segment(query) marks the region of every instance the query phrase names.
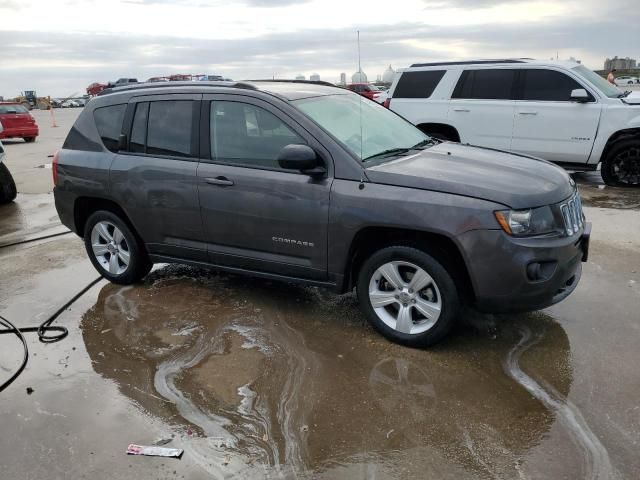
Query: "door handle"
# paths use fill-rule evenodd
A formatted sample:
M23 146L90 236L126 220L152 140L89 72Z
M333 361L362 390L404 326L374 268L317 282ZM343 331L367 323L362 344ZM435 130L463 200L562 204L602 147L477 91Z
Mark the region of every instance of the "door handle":
M521 115L532 115L534 116L538 114L538 112L534 111L523 111L518 113Z
M211 178L205 178L205 182L212 185L225 186L234 186L234 181L230 180L223 176L217 176L219 177Z
M467 113L471 111L469 109L455 108L454 111L457 112L467 112Z

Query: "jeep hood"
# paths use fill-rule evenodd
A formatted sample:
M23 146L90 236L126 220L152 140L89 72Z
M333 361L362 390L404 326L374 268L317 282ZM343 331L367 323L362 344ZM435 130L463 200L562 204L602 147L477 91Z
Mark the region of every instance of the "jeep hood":
M557 203L569 197L574 191L574 183L563 169L544 160L487 148L444 142L411 155L404 156L366 169L369 180L376 183L436 191L488 200L516 209L528 208Z

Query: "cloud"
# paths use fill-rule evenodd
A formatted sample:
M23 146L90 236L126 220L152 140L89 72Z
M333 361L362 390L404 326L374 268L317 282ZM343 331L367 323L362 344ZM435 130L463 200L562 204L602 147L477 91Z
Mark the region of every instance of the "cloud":
M605 58L615 55L633 56L637 40L637 29L620 27L618 15L577 15L558 16L535 22L505 22L500 17L489 23L466 25L430 25L420 21L406 21L384 24L335 28L328 26L300 31L277 31L235 40L169 37L162 35L144 35L109 33L73 33L0 30L0 45L4 46L0 63L1 95L13 96L25 89L36 89L39 94L62 95L80 91L94 81L104 82L122 77L146 78L174 73L219 73L235 79L252 78L291 78L301 73L307 76L317 70L325 80L337 81L340 72L352 73L356 70L357 56L355 30L360 28L363 69L372 80L390 64L397 68L421 61L473 58L522 57L550 58L558 51L561 58L577 57L593 68L601 68ZM640 25L640 9L634 7L636 0L619 0L614 11L625 11L625 21L630 25ZM593 12L592 4L585 0L580 11ZM471 1L467 0L447 0L449 4ZM482 4L495 4L500 2L483 0ZM275 0L281 5L291 0ZM263 3L267 0L245 0Z

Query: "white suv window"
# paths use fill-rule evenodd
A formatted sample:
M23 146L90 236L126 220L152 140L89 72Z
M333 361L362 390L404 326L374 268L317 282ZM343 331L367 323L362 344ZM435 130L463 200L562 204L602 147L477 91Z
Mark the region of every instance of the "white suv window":
M513 91L515 83L516 70L512 69L482 69L478 70L464 70L452 95L453 99L473 99L508 100L513 98Z
M576 81L563 73L557 71L545 69L527 69L522 71L523 78L522 85L522 100L537 101L570 101L572 90L585 88Z

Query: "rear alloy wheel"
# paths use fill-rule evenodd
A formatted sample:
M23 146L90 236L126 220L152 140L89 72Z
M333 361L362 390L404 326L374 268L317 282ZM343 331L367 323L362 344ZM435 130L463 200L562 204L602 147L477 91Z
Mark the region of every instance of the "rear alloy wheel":
M459 308L457 291L453 280L445 268L431 256L422 251L410 247L396 246L386 248L377 252L364 263L359 276L357 288L361 305L373 327L392 341L411 346L426 346L437 342L450 330Z
M0 163L0 204L8 203L12 201L16 198L17 192L16 185L14 180L10 172L4 163Z
M130 284L139 280L149 272L151 264L141 243L125 222L116 215L107 211L98 211L90 216L85 227L84 237L86 250L95 268L106 278L112 282L120 284Z
M634 139L620 142L614 145L602 164L601 171L602 178L606 184L611 186L634 187L640 186L640 140Z

